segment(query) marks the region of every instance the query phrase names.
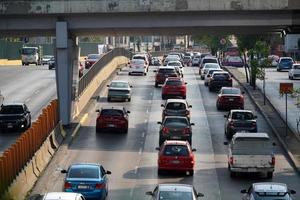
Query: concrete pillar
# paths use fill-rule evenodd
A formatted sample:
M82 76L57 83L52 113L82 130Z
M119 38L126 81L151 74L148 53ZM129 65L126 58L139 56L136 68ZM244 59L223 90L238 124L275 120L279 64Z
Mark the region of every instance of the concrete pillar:
M57 94L59 102L59 115L63 125L68 125L71 123L72 101L75 99L78 81L78 53L79 55L78 41L76 37L71 38L68 29L67 22L56 22L56 74L57 90Z

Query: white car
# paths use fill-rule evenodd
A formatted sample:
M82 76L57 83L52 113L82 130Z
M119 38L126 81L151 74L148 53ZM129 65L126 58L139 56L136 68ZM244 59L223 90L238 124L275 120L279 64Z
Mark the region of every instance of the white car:
M167 64L167 66L169 66L177 68L178 66L181 77L183 77L184 70L183 67L182 63L179 61L169 61Z
M148 66L145 61L146 60L140 59L132 59L129 64L129 70L128 68L129 74L130 75L135 74L139 74L146 75L148 71Z
M69 192L51 192L43 195L37 194L30 197L29 196L29 200L85 200L84 196L82 194Z
M199 66L200 61L200 57L194 57L192 61L192 66Z
M220 71L224 71L221 69L209 69L206 75L205 76L204 81L204 85L207 86L208 86L210 79L213 73L213 72Z
M288 75L290 80L291 79L299 79L300 77L300 64L293 64L292 68L290 69Z
M221 69L220 65L217 63L205 63L203 68L202 69L198 68L202 71L200 72L201 76L201 79L204 80L205 76L209 70L210 69Z
M149 66L150 62L149 63L148 56L145 54L144 54L140 53L142 54L137 54L133 55L132 60L135 59L140 59L144 60L147 66Z

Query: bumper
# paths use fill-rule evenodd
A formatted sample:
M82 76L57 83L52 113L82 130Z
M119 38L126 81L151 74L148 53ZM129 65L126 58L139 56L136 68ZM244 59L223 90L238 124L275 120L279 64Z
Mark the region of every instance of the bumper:
M187 141L191 141L192 138L191 135L187 136L181 136L167 135L169 136L164 136L160 137L164 140L162 141L169 140L178 140Z
M130 94L122 95L116 95L108 94L108 98L119 100L117 99L124 100L131 98L131 95Z
M184 166L176 165L172 166L158 165L158 169L160 170L171 171L181 171L181 172L185 171L189 171L194 170L194 166Z
M236 134L234 133L244 131L249 132L253 132L253 133L257 132L257 127L253 128L239 127L233 128L235 127L230 127L229 126L228 131L230 134Z
M87 192L80 190L65 190L65 192L71 192L80 193L87 199L98 199L96 200L103 199L105 197L106 191L104 190L98 190Z
M1 123L0 125L0 129L3 130L18 130L26 128L26 122L18 122L14 123Z
M274 167L264 168L250 168L252 167L248 168L232 167L229 169L233 172L249 173L257 173L257 172L261 173L274 172Z
M146 73L146 68L134 69L130 68L129 71L129 73L142 73L140 74Z
M227 109L237 109L244 108L244 104L240 103L233 102L229 104L225 103L224 105L224 103L220 103L219 106L220 108Z

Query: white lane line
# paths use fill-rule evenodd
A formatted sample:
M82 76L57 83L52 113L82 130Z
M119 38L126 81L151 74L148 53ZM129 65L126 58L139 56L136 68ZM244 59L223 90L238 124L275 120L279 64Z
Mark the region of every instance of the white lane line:
M133 195L133 191L134 189L133 187L130 191L130 199L132 199Z
M148 100L148 103L151 104L151 100Z
M145 137L145 132L142 132L142 137Z
M30 102L31 98L28 98L24 101L26 102Z
M146 118L144 122L147 123L148 120Z
M139 151L139 155L143 154L142 153L142 148L140 148Z
M149 109L148 110L147 108L146 113L149 113Z
M135 168L134 173L137 174L138 168L138 166L135 166Z
M37 90L33 93L36 94L37 94L41 91Z

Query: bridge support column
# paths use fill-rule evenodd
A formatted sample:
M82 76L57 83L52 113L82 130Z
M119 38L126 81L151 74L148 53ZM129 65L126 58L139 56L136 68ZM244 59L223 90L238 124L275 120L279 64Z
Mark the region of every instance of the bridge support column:
M59 115L63 125L68 125L71 123L72 101L74 98L75 94L72 94L76 91L73 88L73 79L76 78L78 79L78 42L76 37L71 38L68 29L67 22L56 22L56 72L57 94L59 102ZM74 68L77 68L77 71L73 71L76 73L72 73Z

